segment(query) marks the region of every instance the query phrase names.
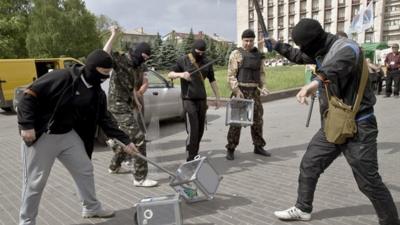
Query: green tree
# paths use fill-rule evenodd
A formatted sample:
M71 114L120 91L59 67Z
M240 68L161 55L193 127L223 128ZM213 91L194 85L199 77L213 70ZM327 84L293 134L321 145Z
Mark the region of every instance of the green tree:
M159 62L161 57L161 48L163 43L161 37L159 33L158 32L155 39L151 44L152 54L149 60L146 61L146 65L150 67L159 68L160 68Z
M59 57L65 55L78 58L84 56L94 49L102 47L98 32L96 28L96 19L86 8L83 0L33 0L33 8L30 17L31 22L26 40L27 44L27 48L30 56L35 57Z
M194 40L194 37L193 30L191 27L189 35L184 39L180 47L180 49L179 53L183 55L183 54L187 54L191 52Z
M161 69L168 69L175 64L178 56L177 51L174 45L169 41L167 41L163 43L161 47L158 60L158 64Z
M19 58L27 56L27 51L25 45L26 32L28 24L28 14L30 10L30 0L2 0L0 3L0 58Z

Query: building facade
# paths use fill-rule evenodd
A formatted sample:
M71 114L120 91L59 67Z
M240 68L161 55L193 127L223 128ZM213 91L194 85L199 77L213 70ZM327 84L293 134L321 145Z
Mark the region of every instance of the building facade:
M318 20L326 31L334 34L339 31L347 31L351 24L352 18L357 15L362 6L366 8L370 1L373 1L374 11L374 26L362 33L355 34L352 38L359 43L386 42L389 44L400 42L400 0L258 0L263 12L263 16L266 24L269 35L275 39L292 44L291 33L294 26L301 18L312 18ZM241 32L246 29L250 28L256 31L257 39L261 41L262 37L261 26L259 26L257 14L254 7L253 0L237 0L237 43L241 44ZM259 44L260 49L263 44Z

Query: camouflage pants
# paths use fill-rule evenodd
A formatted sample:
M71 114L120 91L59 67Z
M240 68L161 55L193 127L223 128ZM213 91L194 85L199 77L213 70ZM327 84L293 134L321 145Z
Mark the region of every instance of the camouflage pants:
M244 95L245 99L254 99L254 113L253 124L251 127L251 134L254 146L259 146L264 147L266 143L263 137L263 107L261 103L260 96L260 91L255 88L248 88L240 87L240 89ZM228 144L226 146L227 149L234 150L239 143L240 135L242 127L238 126L230 126L227 137Z
M138 149L142 155L146 156L146 148L145 137L143 133L140 129L136 117L135 113L131 113L127 114L113 114L118 123L120 129L124 131L127 135L128 134L132 142L138 146ZM123 151L123 149L119 146L113 147L114 154L109 167L112 171L120 167L121 167L121 163L125 160L132 160L132 157ZM146 178L148 171L148 166L146 161L138 157L134 157L134 170L133 174L136 180L142 180Z

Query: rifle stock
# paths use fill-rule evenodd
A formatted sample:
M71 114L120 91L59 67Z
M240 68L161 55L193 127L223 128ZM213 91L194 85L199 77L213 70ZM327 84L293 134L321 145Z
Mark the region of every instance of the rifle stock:
M257 14L259 23L260 27L261 26L263 34L264 42L265 46L268 50L270 52L273 50L271 41L268 38L268 33L264 20L261 10L258 0L253 0Z

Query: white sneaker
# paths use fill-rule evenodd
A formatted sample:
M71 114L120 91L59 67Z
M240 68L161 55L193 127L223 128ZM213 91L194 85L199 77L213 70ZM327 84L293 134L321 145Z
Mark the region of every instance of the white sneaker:
M141 187L153 187L158 185L158 182L153 180L149 179L146 178L146 179L139 181L138 182L135 178L133 181L134 186Z
M311 213L307 213L302 211L296 207L292 207L288 209L281 211L275 211L274 214L277 217L282 220L294 220L307 221L311 220Z
M85 218L109 218L114 216L115 215L114 211L110 210L102 209L99 210L94 212L82 212L82 217Z
M125 168L121 166L122 167L116 168L118 169L113 170L109 168L108 171L110 174L123 174L130 173L132 170L128 168Z

